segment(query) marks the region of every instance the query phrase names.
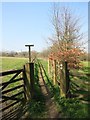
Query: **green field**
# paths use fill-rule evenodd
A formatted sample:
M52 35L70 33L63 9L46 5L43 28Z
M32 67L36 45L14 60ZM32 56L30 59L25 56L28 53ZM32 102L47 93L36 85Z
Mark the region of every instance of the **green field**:
M28 58L24 58L12 57L0 57L1 61L0 65L1 64L2 71L10 70L14 69L18 69L23 68L23 65L28 62ZM45 66L46 72L48 69L47 60L46 59L44 60L40 59L41 63ZM84 61L82 62L83 66L83 67L88 68L86 67L90 67L90 62ZM0 69L0 71L1 71L1 70Z
M28 113L30 117L41 118L43 116L45 109L44 101L44 97L43 97L39 86L38 79L39 78L38 75L38 65L37 67L35 63L34 67L35 69L34 68L35 72L34 76L35 78L35 83L34 90L36 90L35 99L36 100L29 100L31 101L27 102L28 106L26 104L27 109L28 109L27 113ZM24 65L24 64L28 62L28 58L24 58L8 57L4 57L0 58L1 61L2 59L1 67L2 65L2 68L0 72L12 70L22 69ZM5 89L6 90L12 89L13 88L19 85L21 85L24 83L21 81L17 81L17 82L9 84ZM13 91L11 91L5 94L5 95L10 97L11 96L16 94L24 90L22 89L24 88L19 88ZM2 82L2 83L10 80L14 75L12 74L13 75L9 75L1 77L1 81L0 82ZM23 98L23 94L22 94L18 96L16 97L18 98ZM18 76L14 79L17 79L19 76ZM10 101L11 103L14 101ZM22 75L20 74L21 77Z
M1 65L0 73L1 72L12 70L23 69L24 64L28 62L28 59L27 58L23 58L9 57L0 57ZM2 80L2 82L7 81L11 80L9 79L14 75L7 75L9 76L5 76L1 78ZM12 84L13 87L15 84Z
M2 68L2 71L12 70L16 69L20 69L23 68L23 65L28 62L28 58L23 58L9 57L3 57L1 58L0 56L1 62L2 60L1 64Z
M0 63L1 65L0 73L1 72L9 70L22 69L24 65L24 64L28 62L28 58L20 58L16 57L18 58L14 57L0 57L0 60L3 62ZM84 61L83 63L82 61L83 66L83 70L79 70L79 72L86 73L90 72L89 71L90 66L87 65L90 65L90 62L88 62ZM43 59L44 60L40 59L39 60L44 66L47 73L48 71L48 63L46 59L45 60Z
M85 68L86 67L90 67L90 61L86 62L88 61L84 61L82 62Z
M76 118L80 117L78 118L83 118L88 116L88 109L87 105L88 101L89 98L88 97L88 86L90 82L89 83L89 78L86 76L76 77L76 76L74 77L70 77L70 79L74 82L73 87L72 93L73 92L75 94L80 95L81 98L77 99L78 98L72 99L64 99L60 98L60 94L58 89L57 86L52 91L51 84L48 83L47 77L46 76L46 80L48 87L50 87L52 95L53 95L57 103L58 109L59 107L60 112L63 112L63 116L70 117L70 116L74 118L74 117ZM12 70L16 69L20 69L24 67L22 66L29 61L28 60L27 58L23 58L7 57L3 57L1 58L2 60L2 71ZM90 65L89 67L90 63L90 62L85 62L87 61L83 62L82 61L83 67L83 69L78 72L86 73L89 73ZM45 60L39 59L40 63L41 62L45 69L46 73L49 79L48 70L48 65L47 60ZM38 66L35 65L35 79L38 79ZM33 113L32 115L34 115L34 111L36 110L37 106L37 104L36 107L31 106L33 107L32 110L30 109ZM3 78L2 81L7 81L7 78L9 81L9 76L6 76L6 78ZM75 84L79 85L80 89L77 90ZM38 82L36 88L38 92L39 89L38 96L40 92L39 88L37 88L38 84ZM40 106L39 105L40 113L42 110ZM40 102L40 105L42 105L42 102ZM37 103L33 102L35 103L31 105L33 105ZM14 86L17 84L13 84ZM41 100L43 99L41 98L40 98ZM36 113L38 112L37 110ZM90 107L90 104L89 105ZM44 110L44 107L43 108Z

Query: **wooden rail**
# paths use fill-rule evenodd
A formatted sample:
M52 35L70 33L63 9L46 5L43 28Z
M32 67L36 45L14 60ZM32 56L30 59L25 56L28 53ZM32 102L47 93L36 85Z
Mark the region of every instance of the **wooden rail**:
M60 86L60 81L58 80L56 80L59 86Z
M90 76L90 73L84 73L86 74L80 73L70 73L70 76L82 77L85 76Z
M2 72L1 71L0 76L4 76L16 73L24 71L22 70L24 69L20 69L18 70L14 70Z

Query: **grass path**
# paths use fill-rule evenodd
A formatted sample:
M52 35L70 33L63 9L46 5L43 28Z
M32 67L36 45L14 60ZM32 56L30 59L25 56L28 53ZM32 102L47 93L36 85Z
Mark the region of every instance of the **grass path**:
M55 99L52 99L49 88L47 86L44 79L45 75L43 70L40 65L40 70L39 74L40 74L39 78L39 82L43 96L45 97L45 103L47 112L46 115L47 118L59 118L60 116L58 110L56 106L56 104L54 100Z

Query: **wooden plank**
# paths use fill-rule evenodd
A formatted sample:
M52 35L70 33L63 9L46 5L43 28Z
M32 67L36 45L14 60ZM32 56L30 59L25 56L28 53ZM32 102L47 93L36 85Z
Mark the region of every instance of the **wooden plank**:
M56 80L59 86L60 86L60 81L58 80Z
M23 76L22 78L19 78L15 79L12 81L3 82L2 85L2 86L12 83L22 80L23 80Z
M15 98L16 97L20 95L25 93L23 92L25 91L22 91L12 96L8 97L9 96L3 96L2 94L2 99L5 99L1 101L3 102L2 103L8 100L14 100L21 101L23 99Z
M26 88L26 78L25 69L25 65L24 67L23 76L24 88L24 97L26 101L27 99L27 95L26 90L25 86Z
M4 111L3 113L2 120L19 120L22 116L21 112L22 113L23 113L24 116L24 111L26 111L26 108L25 110L22 104L19 104L19 107L17 104L15 107L11 108L11 110L10 111L5 113Z
M11 81L17 77L20 73L19 71L18 73L17 73L9 80L6 82ZM2 86L6 83L4 81L4 84L0 83L0 86Z
M4 108L0 110L0 112L3 112L9 108L20 102L21 101L17 101Z
M70 73L70 76L82 77L86 75L89 76L90 76L90 74L86 74L78 73Z
M21 85L17 86L13 88L3 91L1 94L5 94L12 91L22 87L24 87L24 85Z
M3 96L4 98L4 100L2 100L2 104L3 103L9 100L16 101L23 101L23 99L15 98L11 98L7 96Z
M14 70L2 72L1 71L0 76L4 76L12 74L19 72L22 72L23 70L24 69L20 69L18 70Z
M19 79L15 79L15 80L2 83L2 87L3 85L2 90L10 84L13 83L23 80L23 78L17 78Z
M75 83L74 81L71 81L71 85L72 84L79 88L80 86Z
M18 82L24 79L20 78L18 79L16 79L10 83L12 83ZM0 91L5 90L1 88Z
M19 112L19 107L21 107L21 105L18 107L16 106L12 108L9 112L5 114L4 112L3 115L3 120L6 120L8 118L8 120L9 120L9 118L13 116L13 115L17 115L17 112Z
M9 82L16 78L20 73L20 72L16 73L8 82ZM4 86L1 88L3 89L9 85L7 84L3 85L3 83L1 83L0 86Z

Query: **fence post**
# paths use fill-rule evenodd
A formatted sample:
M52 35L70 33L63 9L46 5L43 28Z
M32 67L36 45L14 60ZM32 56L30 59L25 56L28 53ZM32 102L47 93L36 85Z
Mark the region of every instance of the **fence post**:
M67 62L65 62L61 64L60 69L60 91L61 97L68 97L69 93L69 82L70 84L69 76L69 72L67 66Z
M50 61L48 57L48 74L50 74Z
M65 84L64 73L65 72L64 69L64 64L62 62L60 65L60 95L61 97L65 97L65 91L64 93L65 86L64 88Z
M30 93L28 93L29 89L28 91L29 88L27 86L28 82L26 78L25 68L25 64L23 68L23 75L24 87L24 96L25 100L28 100L29 96L30 98Z
M48 60L48 74L51 78L52 76L52 62L49 58Z
M69 97L70 91L70 81L69 76L69 72L67 64L67 62L65 62L65 76L66 86L64 87L66 87L65 91L66 97Z
M56 60L52 61L54 62L54 77L53 84L56 85L56 75L57 77L56 68Z
M34 87L34 63L30 63L30 83L31 93L31 97L34 98L34 92L35 94Z
M34 97L34 63L26 63L24 66L24 76L23 74L24 78L24 84L25 88L24 86L25 90L24 88L25 92L27 101L28 100L29 100Z

